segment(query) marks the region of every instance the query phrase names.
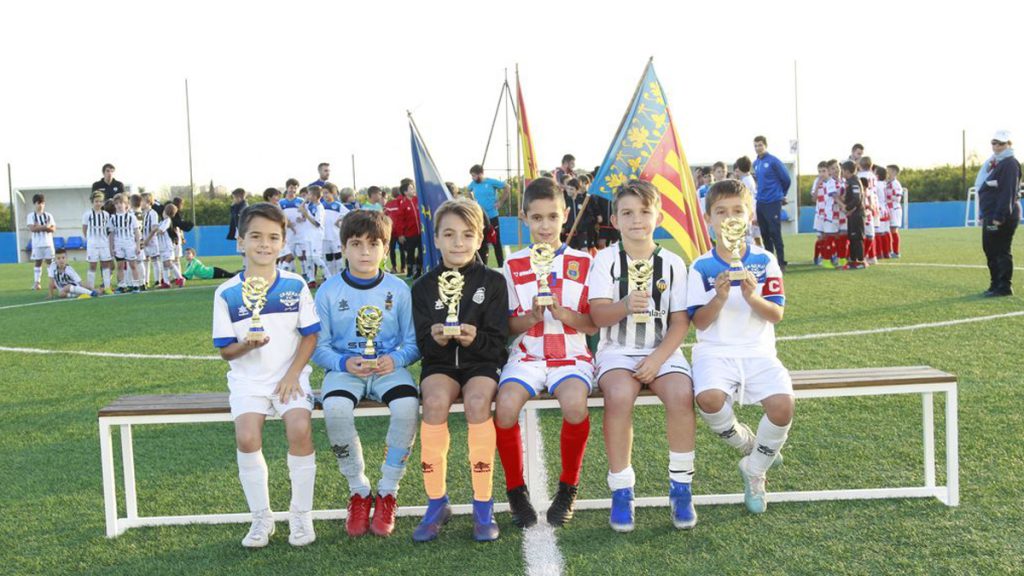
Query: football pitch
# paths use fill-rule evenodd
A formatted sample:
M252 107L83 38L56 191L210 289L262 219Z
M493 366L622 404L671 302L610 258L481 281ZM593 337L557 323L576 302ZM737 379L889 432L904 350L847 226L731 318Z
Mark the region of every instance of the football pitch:
M578 511L569 526L556 530L554 567L565 574L1024 574L1024 434L1024 283L1024 259L1017 260L1018 296L982 299L988 278L977 228L905 231L903 258L861 271L838 272L810 266L811 235L787 236L786 317L777 329L779 357L790 370L927 364L958 376L960 400L961 504L951 509L934 499L771 503L771 491L920 485L923 473L921 403L917 395L799 400L782 467L769 473L767 514L752 517L741 504L698 507L699 523L692 531L673 530L667 508L637 508L636 530L628 535L611 532L606 510ZM360 574L524 574L539 548L499 512L500 540L482 545L471 541L471 516L455 516L435 543L413 545L411 534L419 518L400 517L391 539L346 537L342 520L316 522L317 542L299 550L287 544L287 523L279 523L269 548L250 551L239 546L248 524L200 525L132 529L116 539L106 539L96 411L122 395L225 392L227 363L218 359L209 334L215 281L190 282L185 289L43 303L45 292L31 292L31 266L0 265L1 492L0 574ZM231 424L136 426L134 433L140 515L168 515L241 512L247 509L238 480ZM661 407L637 408L633 459L639 496L667 495L667 446ZM696 494L742 492L734 453L698 423ZM318 467L315 508L345 508L348 489L329 448L322 419L313 421ZM285 437L280 421L268 422L264 436L273 510L287 510L289 498ZM579 497L608 497L600 411L595 408ZM464 417L453 414L448 487L454 503L471 501ZM379 478L387 419L358 419L371 482ZM557 489L559 413L541 412L549 493ZM421 473L412 463L399 493L399 505L425 504ZM206 263L236 270L239 258L204 258ZM938 434L938 485L944 485L943 436ZM739 419L756 427L759 409L744 407ZM495 499L505 500L501 467L495 473ZM936 399L937 430L944 426L941 394ZM323 371L314 371L312 386L319 389ZM1024 240L1018 235L1014 252L1024 255ZM418 462L418 442L410 461ZM84 263L74 265L84 278Z

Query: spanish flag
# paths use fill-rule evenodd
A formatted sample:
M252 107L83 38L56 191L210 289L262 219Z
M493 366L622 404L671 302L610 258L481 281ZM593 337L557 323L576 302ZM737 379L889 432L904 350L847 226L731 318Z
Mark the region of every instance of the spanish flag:
M526 185L538 176L536 159L525 108L523 95L519 79L518 66L516 66L517 102L518 113L517 115L519 135L521 143L524 163L524 178Z
M606 198L611 198L618 186L634 178L650 182L661 192L662 226L680 245L685 259L690 262L710 249L711 245L698 203L696 189L687 160L677 136L664 92L656 76L652 58L648 63L614 139L589 191Z

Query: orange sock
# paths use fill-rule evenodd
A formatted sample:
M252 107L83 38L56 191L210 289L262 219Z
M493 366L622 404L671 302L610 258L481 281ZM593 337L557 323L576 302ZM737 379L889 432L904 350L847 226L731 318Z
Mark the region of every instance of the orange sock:
M474 500L483 502L491 500L493 484L493 470L496 445L496 433L492 419L488 419L484 422L476 424L468 423L468 452L471 468Z
M450 444L450 437L447 422L437 425L432 425L422 421L420 429L421 443L421 461L425 491L429 499L437 499L443 497L446 493L446 483L447 461Z

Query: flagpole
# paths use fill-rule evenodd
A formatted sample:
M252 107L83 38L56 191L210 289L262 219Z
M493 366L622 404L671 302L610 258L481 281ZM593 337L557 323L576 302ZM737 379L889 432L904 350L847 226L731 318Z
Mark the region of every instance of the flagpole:
M521 115L518 106L514 106L517 123L517 173L519 189L519 209L516 213L517 247L522 246L522 227L518 219L519 214L523 212L523 198L525 190L525 184L521 161L523 140ZM518 62L515 66L517 87L517 99L521 91L519 79Z
M188 152L190 183L190 202L192 214L192 221L194 225L196 221L196 211L194 197L194 185L193 168L192 147L191 134L190 111L190 104L189 95L188 80L186 77L185 82L186 116L187 124Z
M794 96L795 118L795 124L797 148L796 153L796 178L794 179L797 184L796 203L796 208L794 212L798 217L799 209L800 191L799 187L800 167L800 151L799 120L798 89L797 61L794 59ZM797 231L799 233L799 225Z
M351 156L352 169L353 187L353 194L356 195L358 194L358 190L356 186L356 172L355 157L354 152Z
M480 164L483 166L486 164L486 158L488 153L494 130L505 94L507 83L503 86L497 104L494 116L485 148L484 154Z
M653 56L651 56L638 81L632 97L625 111L618 127L614 133L615 135L604 157L606 159L617 144L618 135L622 130L628 119L633 106L633 102L635 102L643 87L643 81L647 74L647 72L653 63ZM591 184L591 190L587 191L590 193L599 186L596 173L594 180Z

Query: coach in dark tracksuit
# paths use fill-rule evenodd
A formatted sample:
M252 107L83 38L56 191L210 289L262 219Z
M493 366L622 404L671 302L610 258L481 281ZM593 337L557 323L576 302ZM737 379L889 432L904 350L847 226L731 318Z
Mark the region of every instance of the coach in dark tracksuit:
M990 297L1013 295L1012 286L1013 260L1011 250L1013 238L1021 217L1020 194L1021 166L1014 156L1009 131L1001 130L995 133L991 142L994 155L983 165L976 181L979 205L979 213L983 224L982 241L990 275L990 286L983 296Z
M789 172L779 159L767 152L767 142L765 136L758 136L753 140L757 157L753 164L753 175L757 184L756 203L756 216L766 250L774 252L780 266L784 270L787 263L784 256L784 247L781 229L781 215L782 205L791 184L791 178Z

